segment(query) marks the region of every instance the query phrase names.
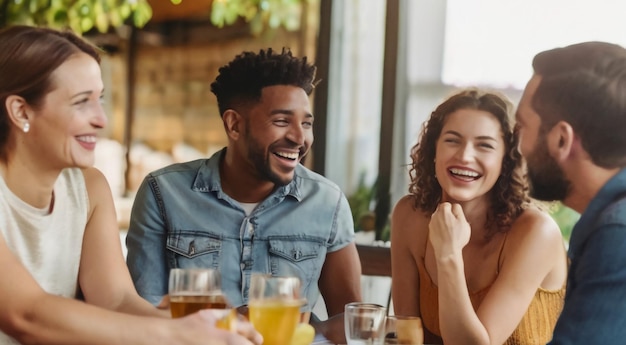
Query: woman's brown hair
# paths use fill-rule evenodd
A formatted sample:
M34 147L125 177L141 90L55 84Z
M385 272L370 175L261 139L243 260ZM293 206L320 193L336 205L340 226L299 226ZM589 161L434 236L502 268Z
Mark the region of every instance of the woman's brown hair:
M0 101L2 105L0 109L0 159L7 160L7 143L11 129L6 106L6 101L9 96L14 95L21 96L29 105L36 107L40 104L45 95L55 88L50 76L57 68L72 56L81 52L88 54L99 63L100 59L98 49L86 41L71 32L62 32L51 29L17 25L9 27L0 31Z
M474 89L469 89L455 94L438 106L432 113L427 122L423 125L418 143L411 148L411 155L412 163L409 173L411 180L409 187L409 193L413 196L415 203L415 208L429 214L434 212L441 200L442 194L441 187L435 176L435 159L437 142L447 119L450 114L461 109L472 109L485 111L491 113L499 122L505 145L505 153L502 164L501 174L490 192L490 207L491 213L487 215L488 237L497 231L503 232L508 231L512 223L521 213L523 209L529 201L528 194L528 189L523 170L522 157L518 150L518 139L514 127L511 104L505 97L492 93Z

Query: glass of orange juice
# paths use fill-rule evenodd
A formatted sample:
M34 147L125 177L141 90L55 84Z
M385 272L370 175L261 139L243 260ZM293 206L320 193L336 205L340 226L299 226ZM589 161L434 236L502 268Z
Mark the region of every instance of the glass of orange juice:
M236 317L236 312L230 306L221 290L221 280L219 271L213 269L191 268L182 269L176 268L170 270L169 283L169 293L171 314L173 318L183 317L196 312L202 309L215 309L220 310L219 315L220 316L216 327L229 330L235 326L234 321Z
M300 297L300 282L299 278L290 276L284 277L275 277L256 273L251 276L249 295L249 319L257 331L261 333L264 339L264 345L282 345L289 344L296 328L300 320L300 307L305 304L305 300Z

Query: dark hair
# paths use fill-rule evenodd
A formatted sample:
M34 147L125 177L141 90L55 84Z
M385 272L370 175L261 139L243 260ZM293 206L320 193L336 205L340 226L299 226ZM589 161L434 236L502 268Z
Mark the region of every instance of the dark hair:
M314 80L316 72L316 67L308 63L306 57L300 58L294 57L290 51L284 48L280 54L277 54L270 48L266 50L261 50L258 54L251 52L244 52L227 64L219 69L219 74L211 86L211 91L216 95L220 114L239 105L260 100L262 88L277 85L290 85L302 88L309 96L318 82Z
M585 42L562 48L558 48L542 52L534 57L533 66L535 72L541 79L532 101L532 106L541 118L541 131L547 131L559 121L565 121L569 123L580 138L582 146L589 154L594 164L607 168L626 167L626 102L626 49L618 45L602 42Z
M54 87L51 75L56 69L73 55L82 52L91 56L99 63L100 58L97 48L70 32L61 32L50 29L25 26L12 26L0 31L0 101L2 105L0 109L0 158L6 159L6 146L10 131L10 126L6 101L9 96L16 95L23 97L28 104L35 107L39 105L42 100Z
M418 143L411 148L411 155L412 163L409 174L411 179L409 191L415 202L414 207L426 213L434 212L441 200L442 190L440 185L435 176L435 161L437 143L448 116L458 110L465 109L472 109L486 111L493 115L499 122L505 145L505 154L503 158L501 173L490 193L490 212L487 216L488 237L497 231L504 232L509 230L512 223L521 213L529 200L527 193L528 189L522 167L522 158L518 150L518 138L514 129L511 103L503 96L475 89L470 89L458 92L446 100L435 109L428 120L423 126Z

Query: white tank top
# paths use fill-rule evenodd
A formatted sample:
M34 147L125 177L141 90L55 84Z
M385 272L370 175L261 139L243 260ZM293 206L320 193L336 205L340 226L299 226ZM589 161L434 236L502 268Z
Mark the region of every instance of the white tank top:
M78 274L84 230L86 225L89 203L83 173L79 168L63 169L55 184L54 189L55 200L52 214L48 208L39 209L27 204L10 191L2 177L0 175L0 232L10 249L45 291L51 294L71 298L76 298L78 282ZM15 344L15 342L0 332L0 344Z

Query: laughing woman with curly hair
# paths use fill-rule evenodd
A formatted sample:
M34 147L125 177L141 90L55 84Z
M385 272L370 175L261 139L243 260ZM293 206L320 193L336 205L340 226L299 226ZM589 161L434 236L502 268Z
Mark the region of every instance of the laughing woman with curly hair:
M411 149L410 192L398 202L392 214L392 258L394 311L398 315L416 315L422 318L425 331L425 343L466 344L538 344L550 340L555 323L562 307L567 268L565 249L558 227L550 217L530 203L523 173L523 161L518 151L510 102L498 94L472 89L458 92L438 106L424 126L418 143Z

